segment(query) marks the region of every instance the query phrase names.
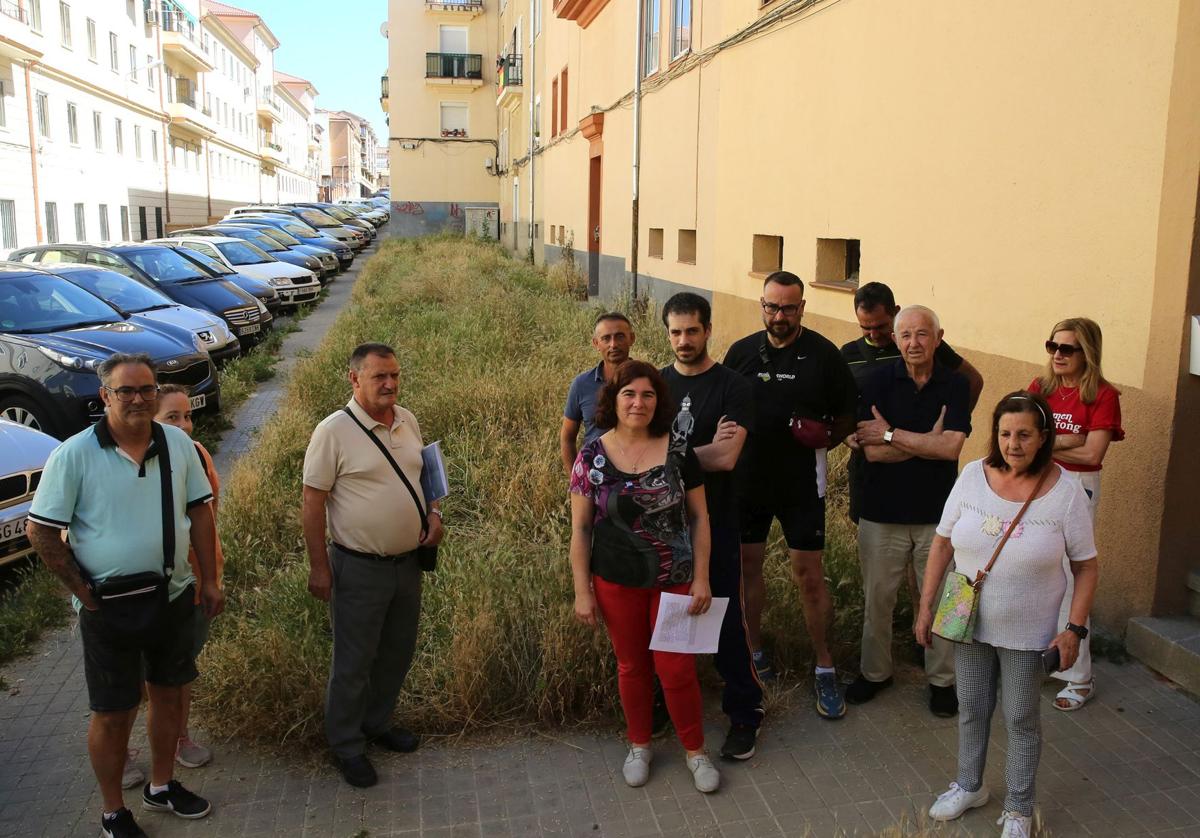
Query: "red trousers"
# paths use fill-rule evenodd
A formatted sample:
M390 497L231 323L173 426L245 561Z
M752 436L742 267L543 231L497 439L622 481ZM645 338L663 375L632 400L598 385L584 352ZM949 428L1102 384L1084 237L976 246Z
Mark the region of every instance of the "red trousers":
M684 749L692 751L703 749L703 723L701 694L693 655L649 650L649 646L658 610L660 592L688 595L689 585L685 584L662 589L625 587L593 575L593 589L617 658L619 691L627 726L627 736L632 743L649 743L652 737L653 677L656 672L664 690L668 712Z

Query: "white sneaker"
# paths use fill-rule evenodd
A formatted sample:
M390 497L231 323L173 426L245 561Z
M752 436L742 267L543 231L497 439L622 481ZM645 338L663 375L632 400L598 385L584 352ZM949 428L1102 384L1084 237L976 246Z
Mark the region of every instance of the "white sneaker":
M142 770L135 765L134 761L140 752L134 748L127 750L127 756L122 775L122 789L129 789L142 785L145 781L145 776Z
M1032 818L1015 812L1004 812L996 823L1002 826L1001 838L1031 838L1032 832Z
M956 782L951 782L948 791L941 794L931 807L928 814L933 820L946 821L956 819L969 809L985 805L989 799L988 789L983 785L977 792L969 792L961 788Z
M706 754L699 754L687 757L687 764L693 776L695 788L702 793L708 793L715 792L720 786L720 774Z
M627 785L634 788L642 786L648 781L652 754L651 749L638 747L631 747L623 766L622 772Z

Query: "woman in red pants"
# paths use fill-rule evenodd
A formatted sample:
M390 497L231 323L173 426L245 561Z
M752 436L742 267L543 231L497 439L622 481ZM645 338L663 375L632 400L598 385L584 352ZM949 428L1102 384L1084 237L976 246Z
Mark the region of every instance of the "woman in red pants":
M720 775L704 751L701 696L692 655L649 650L661 593L691 594L690 614L706 613L712 600L708 578L709 532L700 464L684 440L671 434L673 411L667 387L659 372L648 363L633 360L623 363L602 390L595 409L595 426L609 430L580 451L571 474L572 535L570 549L577 619L593 627L602 616L617 656L619 689L631 747L622 769L629 786L642 786L649 778L654 673L662 684L670 717L687 754L687 763L699 792L716 791Z

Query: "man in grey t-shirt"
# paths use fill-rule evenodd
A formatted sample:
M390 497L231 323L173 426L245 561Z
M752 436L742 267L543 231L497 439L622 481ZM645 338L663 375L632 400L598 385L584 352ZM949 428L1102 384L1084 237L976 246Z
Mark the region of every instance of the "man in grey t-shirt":
M598 365L581 373L573 379L568 392L560 435L560 451L565 471L569 475L578 453L578 433L582 423L585 444L601 434L593 422L593 415L600 388L613 377L617 368L628 359L635 337L631 323L625 315L618 312L607 312L596 318L591 343L602 359Z

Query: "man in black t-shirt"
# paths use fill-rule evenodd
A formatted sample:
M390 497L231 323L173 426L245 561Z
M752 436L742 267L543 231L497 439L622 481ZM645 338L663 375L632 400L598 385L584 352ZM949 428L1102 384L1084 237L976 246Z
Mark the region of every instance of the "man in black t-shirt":
M661 370L678 409L673 431L686 436L706 475L704 480L711 535L709 579L713 597L729 597L714 663L725 682L722 707L732 724L720 752L724 759L746 760L754 756L758 729L763 717L762 688L753 665L742 612L742 574L738 528L737 494L732 475L753 420L753 403L750 389L745 380L708 356L707 343L711 333L711 307L707 300L691 292L673 295L663 307L663 316L676 362Z
M854 428L856 389L851 372L833 343L801 324L805 304L803 283L795 274L781 270L767 276L760 301L765 329L733 343L725 357L725 364L752 383L756 417L742 460L741 526L742 560L748 629L756 663L763 675L770 670L762 651L761 618L766 597L762 571L767 536L773 520L779 518L787 544L792 576L801 593L806 623L816 658L816 707L822 718L837 719L845 714L826 634L832 619L832 603L822 570L825 524L826 449L841 442Z
M879 366L890 364L901 357L894 339L894 319L900 308L896 303L892 290L882 282L871 282L860 287L854 296L855 315L864 336L841 346L841 353L849 365L861 393L864 379ZM972 364L964 359L945 341L939 343L935 353L935 361L947 370L960 372L966 379L969 391L969 408L973 411L983 387L982 376ZM853 450L848 465L849 491L849 514L854 523L858 524L863 492L864 458L852 436L845 441Z

